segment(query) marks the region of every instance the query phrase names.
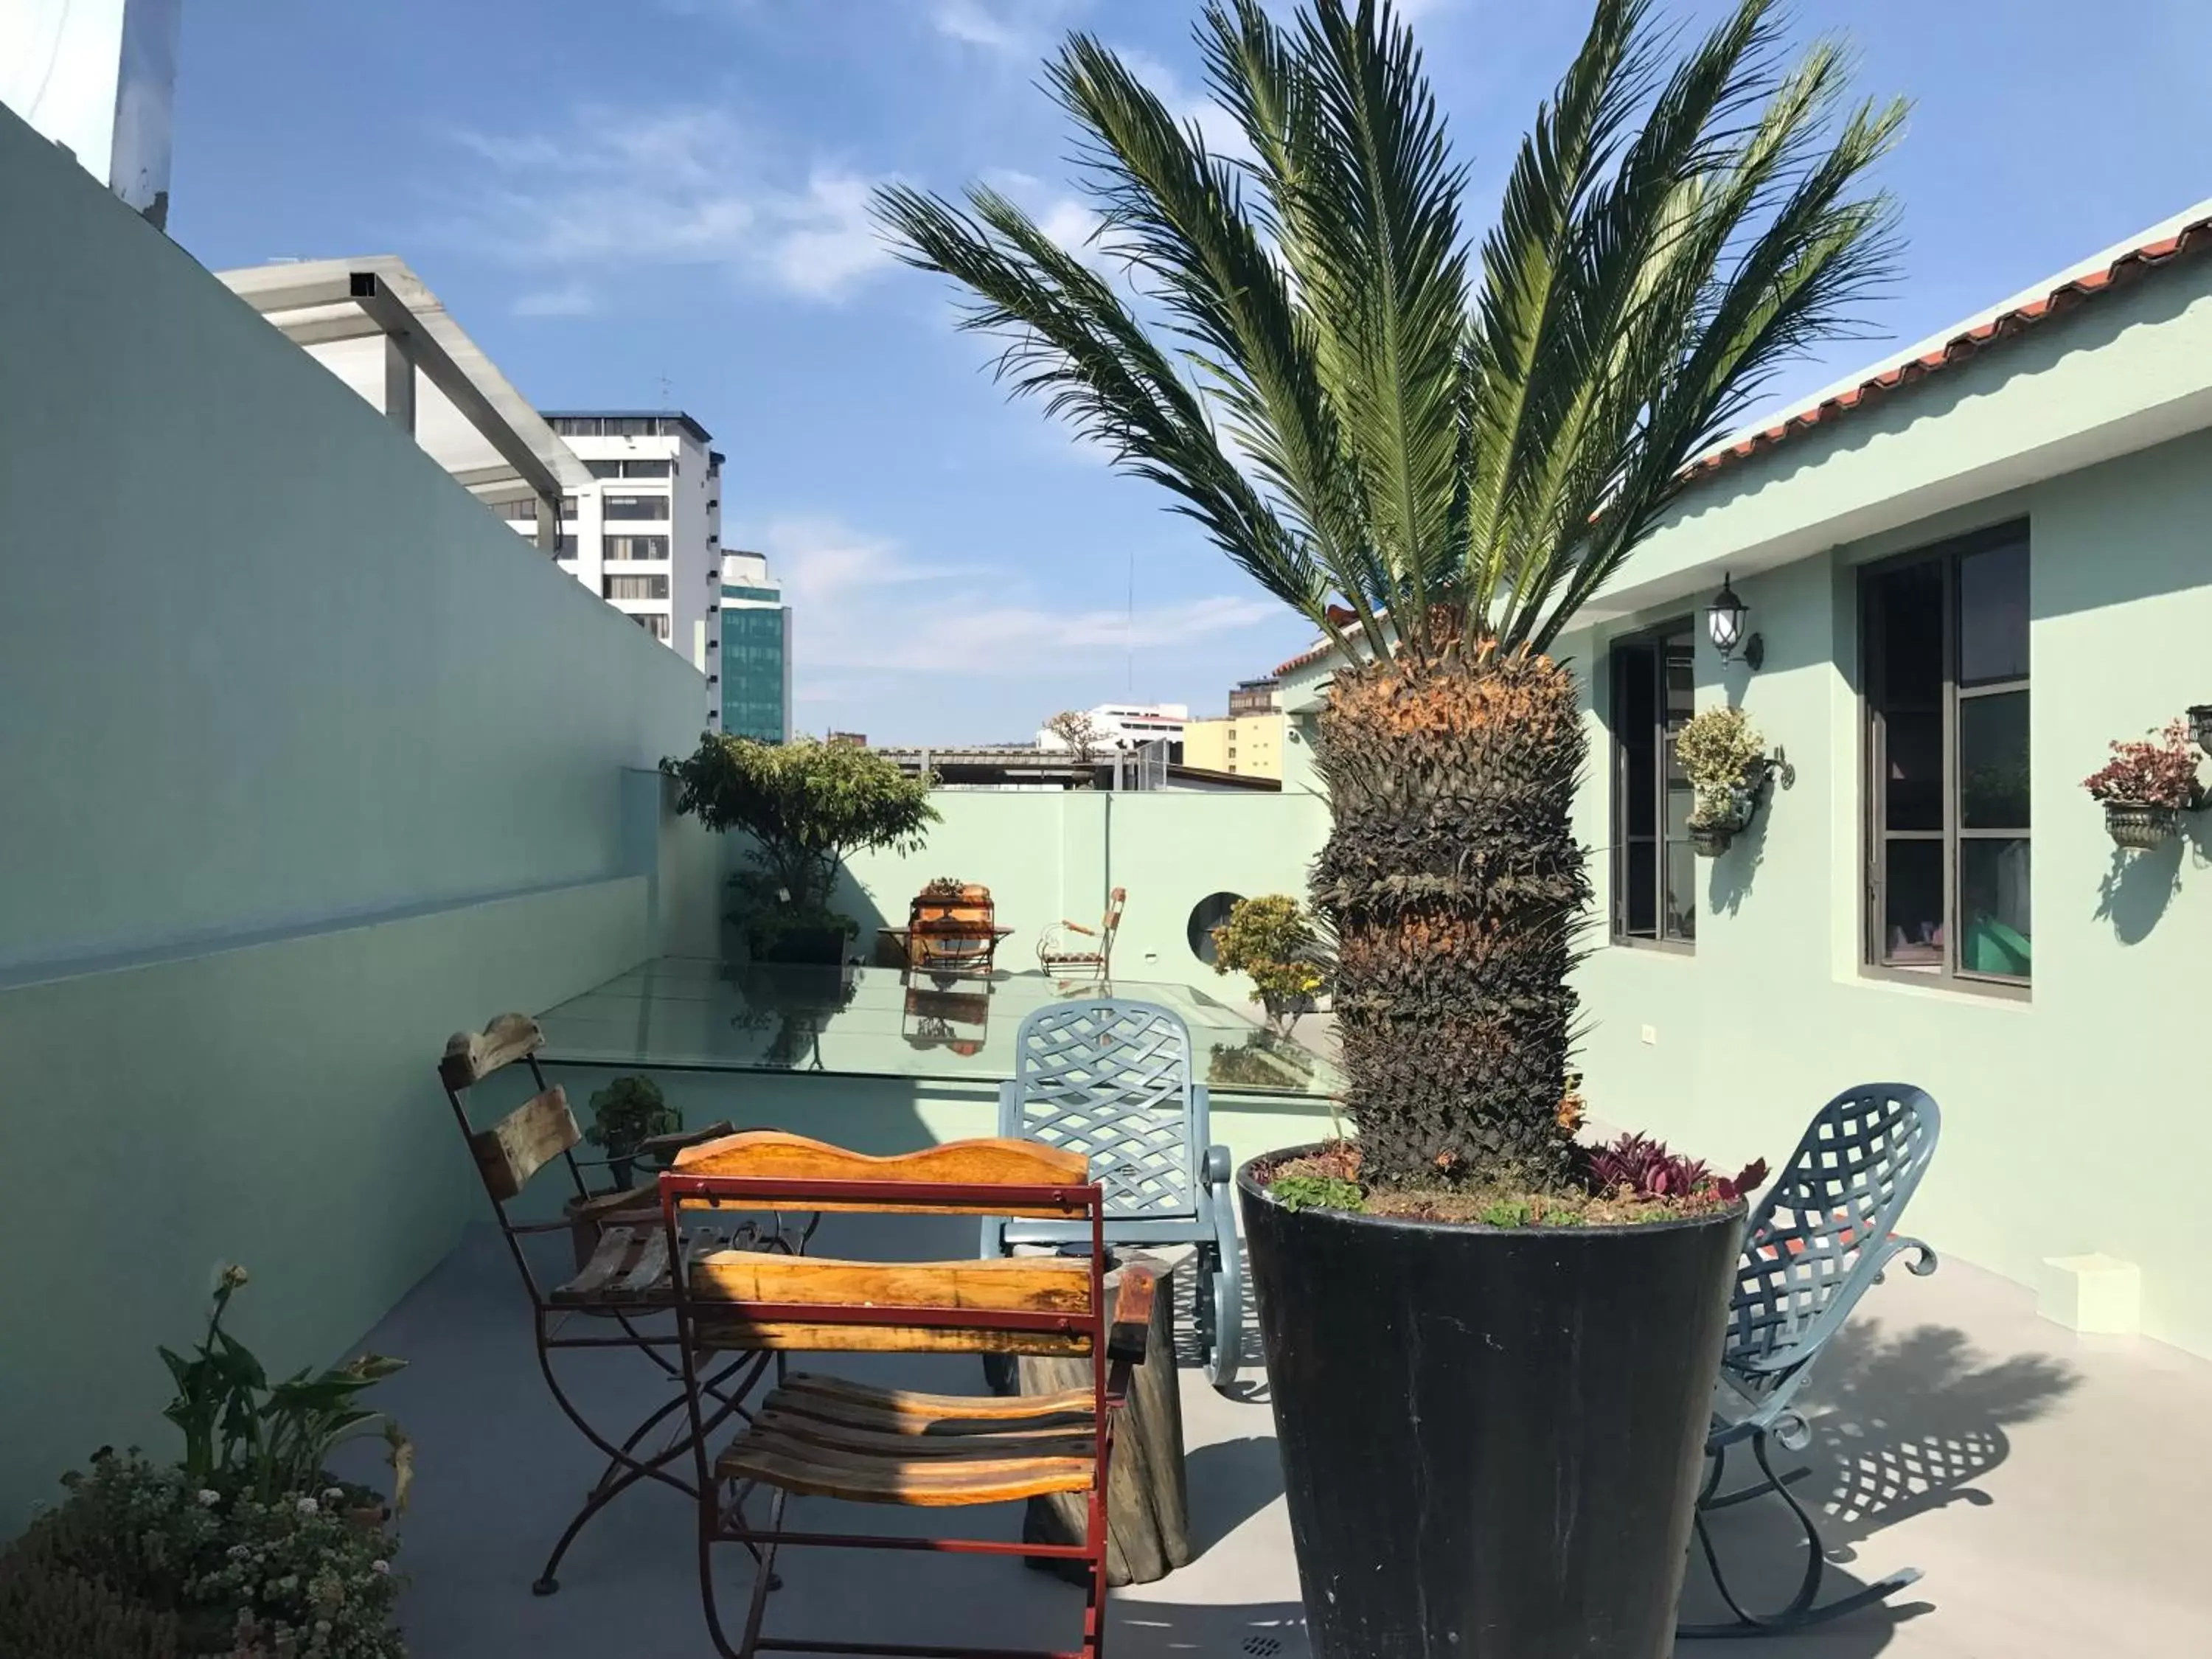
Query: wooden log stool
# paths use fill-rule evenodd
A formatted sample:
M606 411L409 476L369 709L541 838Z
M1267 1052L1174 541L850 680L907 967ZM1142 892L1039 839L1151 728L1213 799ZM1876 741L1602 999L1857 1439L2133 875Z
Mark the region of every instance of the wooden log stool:
M1188 1523L1184 1440L1175 1350L1173 1274L1195 1258L1194 1246L1172 1246L1155 1249L1117 1249L1105 1283L1110 1296L1118 1285L1123 1265L1152 1267L1159 1277L1144 1362L1131 1378L1126 1405L1115 1425L1108 1486L1108 1583L1115 1587L1158 1581L1194 1558ZM1085 1538L1086 1493L1065 1492L1029 1499L1022 1534L1025 1542L1073 1543ZM1019 1391L1025 1395L1089 1387L1088 1359L1024 1355L1018 1362ZM1029 1565L1080 1582L1083 1563L1033 1559Z

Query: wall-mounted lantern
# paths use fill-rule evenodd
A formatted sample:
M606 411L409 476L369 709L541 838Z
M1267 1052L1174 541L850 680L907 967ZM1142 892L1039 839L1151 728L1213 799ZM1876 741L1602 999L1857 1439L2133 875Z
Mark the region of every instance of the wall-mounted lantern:
M2190 706L2186 712L2192 739L2201 750L2212 755L2212 703Z
M1723 586L1706 611L1710 635L1724 664L1733 659L1740 646L1745 663L1755 672L1763 666L1764 649L1762 636L1754 633L1745 638L1745 628L1749 609L1733 589L1729 574L1724 573Z

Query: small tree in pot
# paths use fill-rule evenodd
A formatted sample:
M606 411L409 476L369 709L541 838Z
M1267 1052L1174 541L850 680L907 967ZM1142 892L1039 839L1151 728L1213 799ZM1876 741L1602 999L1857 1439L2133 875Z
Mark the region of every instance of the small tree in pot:
M616 1079L590 1097L592 1121L586 1133L588 1141L606 1152L613 1189L624 1190L633 1185L634 1161L641 1143L656 1136L672 1133L684 1127L681 1112L666 1105L662 1091L650 1078L628 1075Z
M1902 110L1847 105L1844 56L1827 44L1790 61L1771 0L1745 0L1681 54L1643 0L1600 0L1584 45L1506 179L1501 216L1476 258L1462 228L1464 186L1410 33L1387 0L1316 0L1285 22L1259 0L1215 0L1197 29L1212 95L1239 128L1245 160L1224 156L1097 40L1075 35L1047 67L1102 214L1098 254L1139 292L1139 302L995 190L971 189L965 209L902 186L878 198L902 258L956 279L974 299L967 325L1003 338L1002 374L1104 447L1119 469L1164 486L1231 559L1321 630L1337 659L1319 743L1333 819L1312 893L1337 942L1334 1003L1356 1150L1334 1149L1334 1200L1289 1207L1268 1194L1287 1154L1238 1176L1294 1535L1316 1654L1651 1659L1668 1653L1741 1208L1717 1183L1626 1201L1601 1191L1563 1111L1577 1001L1569 977L1592 890L1570 814L1588 743L1573 675L1549 651L1666 511L1692 459L1742 412L1777 366L1837 329L1886 261L1887 204L1863 187Z
M678 811L697 817L710 831L746 830L750 839L744 866L728 878L733 901L730 919L744 929L754 961L837 963L859 924L830 907L843 860L852 853L890 848L906 854L920 850L939 815L927 799L934 779L927 775L909 778L890 758L852 744L825 744L805 738L786 745L707 732L690 757L663 759L660 769L680 784Z
M1313 995L1323 987L1322 945L1312 921L1296 898L1285 895L1268 895L1237 901L1226 922L1212 930L1217 974L1243 972L1249 977L1271 1024L1286 1036L1300 1013L1311 1010Z
M1739 707L1712 707L1698 712L1686 721L1674 740L1677 760L1692 787L1694 800L1686 823L1695 850L1701 856L1717 856L1750 823L1769 768L1762 738Z

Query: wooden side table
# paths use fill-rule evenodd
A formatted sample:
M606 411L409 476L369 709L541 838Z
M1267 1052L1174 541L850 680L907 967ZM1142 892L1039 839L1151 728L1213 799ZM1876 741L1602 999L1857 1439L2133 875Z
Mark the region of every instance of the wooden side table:
M1126 1407L1116 1422L1109 1476L1109 1582L1115 1586L1152 1582L1188 1564L1193 1557L1188 1523L1184 1439L1174 1342L1174 1274L1196 1257L1194 1246L1174 1246L1154 1250L1118 1249L1106 1279L1109 1297L1118 1286L1121 1264L1141 1261L1160 1275L1143 1365L1133 1374ZM1030 1498L1022 1534L1025 1542L1080 1543L1085 1536L1086 1494L1068 1492ZM1023 1356L1018 1362L1019 1389L1026 1395L1091 1387L1091 1359ZM1042 1559L1030 1564L1079 1581L1087 1575L1080 1563Z

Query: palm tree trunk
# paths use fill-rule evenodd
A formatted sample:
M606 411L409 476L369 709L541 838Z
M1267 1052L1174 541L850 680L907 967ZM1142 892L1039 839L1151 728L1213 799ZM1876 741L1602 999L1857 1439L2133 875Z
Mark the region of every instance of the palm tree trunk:
M1320 722L1320 764L1332 792L1333 830L1315 869L1314 899L1339 936L1337 1012L1349 1111L1358 1131L1364 1176L1387 1183L1468 1178L1553 1186L1566 1176L1571 1137L1559 1121L1577 1000L1567 981L1591 887L1569 817L1587 750L1571 672L1544 656L1487 651L1421 665L1391 660L1338 673Z

